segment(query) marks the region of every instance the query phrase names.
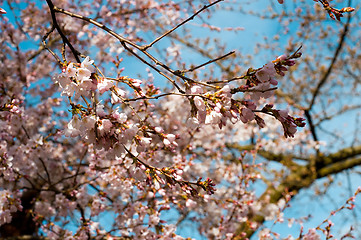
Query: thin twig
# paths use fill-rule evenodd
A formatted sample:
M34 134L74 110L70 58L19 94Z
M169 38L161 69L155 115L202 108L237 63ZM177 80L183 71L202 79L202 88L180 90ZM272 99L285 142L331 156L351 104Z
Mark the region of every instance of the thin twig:
M60 66L64 66L63 65L61 61L57 55L49 48L47 47L46 40L51 33L55 30L55 26L53 24L51 28L46 34L45 34L42 40L43 48L44 49L46 49L57 61Z
M83 20L92 24L104 30L110 34L111 35L115 37L122 42L124 42L138 49L139 51L142 48L133 42L123 37L112 30L103 24L98 22L93 19L71 12L55 6L54 9L54 11L65 14L69 16Z
M225 58L234 53L236 52L234 50L224 55L212 60L207 61L207 62L195 67L191 68L190 69L181 71L182 73L191 72L197 69L212 63L224 58Z
M51 0L46 0L47 3L49 7L53 23L54 27L55 27L62 38L63 42L67 44L69 47L75 58L78 63L80 63L80 60L78 56L79 54L79 52L75 50L75 49L69 41L65 35L62 31L57 21L55 13L55 7Z
M127 46L125 42L121 42L121 43L125 49L131 53L137 58L145 64L147 65L157 72L161 75L168 79L177 89L179 92L184 93L185 93L175 82L175 81L162 72L157 68L142 58L131 49ZM169 69L168 67L167 69Z
M110 89L114 95L115 94L118 98L120 98L122 102L130 108L134 114L139 120L140 122L144 122L144 120L142 120L142 119L138 114L136 110L128 103L125 101L123 97L118 94L118 93L114 88L114 87Z
M146 99L148 100L155 99L159 99L159 98L171 95L178 95L185 96L185 94L176 93L172 92L168 93L160 94L159 95L153 96L148 96L150 97L144 96L136 98L122 100L125 102L128 102L142 100ZM188 96L187 94L186 96Z
M317 136L315 127L313 123L312 116L311 118L310 112L307 108L304 112L307 120L309 124L311 133L314 141L318 141L318 137Z
M203 11L220 2L225 0L218 0L210 4L206 5L205 5L199 10L190 17L185 20L176 26L166 32L160 36L158 37L153 41L149 44L142 47L143 50L145 50L151 47L160 40L174 31L183 25L190 21L194 19L195 15L196 16Z
M248 76L250 75L246 74L238 77L235 77L231 79L226 80L214 81L207 81L206 83L210 84L223 83L227 83L238 80L244 79Z
M144 63L149 66L160 74L165 77L177 88L179 92L184 93L184 92L175 82L175 81L170 78L163 73L158 69L146 61L126 45L127 44L139 50L156 64L160 66L164 69L176 76L186 81L199 84L208 87L217 88L216 86L210 85L206 83L196 81L185 76L179 71L172 70L169 66L161 62L149 53L144 48L139 46L133 42L123 37L116 33L112 30L104 25L90 18L79 15L54 6L54 11L68 15L72 17L80 19L90 23L104 30L114 37L118 39L124 48L126 50L135 56ZM223 0L219 0L211 5L212 5Z
M39 158L40 161L46 173L48 180L49 185L52 185L50 175L46 166L45 163L42 158Z

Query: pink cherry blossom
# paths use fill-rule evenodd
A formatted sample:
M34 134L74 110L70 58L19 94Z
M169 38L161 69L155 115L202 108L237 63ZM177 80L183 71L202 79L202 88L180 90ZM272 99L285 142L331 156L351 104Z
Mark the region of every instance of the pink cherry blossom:
M191 94L201 94L203 91L201 87L196 85L194 86L192 86L190 90L191 92Z
M112 116L114 119L120 123L125 123L127 119L127 115L126 114L122 112L120 114L118 107L114 112L113 110Z
M78 68L77 71L76 77L78 81L82 82L86 81L90 81L91 71L86 68Z
M92 72L93 70L94 72L94 67L92 65L94 62L94 60L90 60L90 57L88 56L82 61L81 66L81 68L85 68Z
M69 77L75 77L77 72L77 69L75 68L73 63L70 63L67 67L65 71L65 72L67 76L67 77L71 78Z
M222 114L216 111L211 111L210 113L206 115L205 124L219 124L222 118Z
M122 102L122 99L125 95L126 94L125 91L119 88L115 87L114 90L116 92L112 92L111 95L111 103L113 104Z
M270 81L271 78L275 76L276 72L275 67L274 69L274 64L271 62L270 62L265 65L259 70L256 72L256 76L259 81L264 82Z
M194 103L198 110L200 111L204 111L206 106L205 106L204 102L202 98L198 96L195 96L194 99Z
M251 109L247 108L243 108L242 107L241 112L240 118L243 123L246 123L254 119L255 116Z
M99 121L101 123L99 124L98 125L98 130L100 134L101 135L108 134L111 129L113 125L109 119L103 119Z
M271 87L269 82L265 83L262 83L253 88L254 92L252 92L251 97L252 100L256 101L260 99L260 98L264 98L265 99L269 98L274 95L274 90L269 90Z
M98 81L97 86L98 89L101 94L109 90L113 85L113 81L106 79L100 79L102 80Z

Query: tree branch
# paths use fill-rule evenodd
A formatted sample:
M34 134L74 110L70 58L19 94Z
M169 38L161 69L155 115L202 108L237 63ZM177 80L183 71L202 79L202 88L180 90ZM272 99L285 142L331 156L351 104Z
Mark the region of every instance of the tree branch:
M359 155L361 155L361 144L360 146L344 148L335 153L330 154L327 156L321 156L320 160L319 158L318 161L318 162L322 164L322 169L323 167L327 167L330 165L344 161L350 158L356 157Z
M356 166L361 165L361 158L352 158L341 162L337 162L321 169L317 171L318 177L319 178L320 178L341 172L345 170L350 169Z
M49 7L53 23L53 25L60 35L64 43L66 43L69 47L75 58L78 63L80 63L81 62L78 56L81 54L77 51L75 49L69 41L65 35L62 31L57 21L55 14L55 8L51 0L46 0L47 3Z
M201 12L218 3L225 0L218 0L214 2L207 5L205 5L199 10L190 17L185 20L173 28L169 30L160 36L158 37L153 41L149 44L143 47L142 49L145 50L151 47L160 40L174 31L183 25L190 21L194 19L194 17L201 13Z

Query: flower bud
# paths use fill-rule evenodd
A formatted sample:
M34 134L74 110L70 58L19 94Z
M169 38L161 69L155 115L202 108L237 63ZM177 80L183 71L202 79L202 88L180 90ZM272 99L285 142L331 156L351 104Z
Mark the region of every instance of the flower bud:
M355 9L351 7L346 7L344 8L343 8L339 11L344 12L353 12Z

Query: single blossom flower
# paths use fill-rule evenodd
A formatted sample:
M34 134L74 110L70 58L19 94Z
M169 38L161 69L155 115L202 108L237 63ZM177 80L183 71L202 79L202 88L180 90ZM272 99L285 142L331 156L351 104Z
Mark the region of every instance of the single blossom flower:
M97 88L98 88L100 94L101 94L109 90L113 85L113 81L111 80L109 80L105 78L106 79L100 79L97 84Z
M283 61L287 59L287 55L283 54L284 55L279 55L281 56L277 57L277 60L282 62Z
M265 65L259 70L255 74L258 80L262 82L266 82L272 80L270 79L276 75L276 71L272 62L270 62Z
M166 147L177 146L179 145L175 142L176 136L173 134L167 134L164 139L163 142Z
M203 92L202 88L199 86L192 86L190 90L191 92L191 94L202 94Z
M100 120L98 125L97 128L101 136L105 135L107 132L108 134L111 129L111 128L113 125L109 119L104 119Z
M79 130L81 122L80 121L79 119L75 114L69 123L68 122L67 128L65 132L65 135L68 136L75 137L79 135L80 134L80 130Z
M254 115L253 111L248 108L243 108L242 107L241 112L240 118L243 123L246 123L254 119L255 117L255 113Z
M81 64L81 68L85 68L89 70L91 72L93 72L94 71L94 67L92 65L94 62L94 60L90 60L90 58L88 55L83 61Z
M117 122L121 123L125 123L127 120L127 115L124 113L120 113L118 108L116 109L112 112L112 116Z
M222 118L222 114L216 111L212 111L208 114L207 115L205 120L205 124L219 124Z
M112 90L111 97L111 103L113 104L117 103L122 102L122 98L126 97L125 96L125 91L124 91L121 89L117 87L114 88L115 94Z
M82 82L86 81L90 81L91 71L90 71L86 68L79 68L77 69L77 73L76 77L78 81Z
M257 90L251 93L251 99L255 101L259 100L261 97L265 99L269 98L270 97L274 94L274 90L268 90L272 87L270 87L270 82L265 82L267 83L261 83L252 89Z
M75 68L73 63L70 63L67 67L65 71L65 72L67 75L67 77L75 77L77 72L76 68Z
M206 106L203 99L201 97L197 96L195 96L194 99L194 103L198 110L200 111L204 111L206 107Z
M134 87L135 87L139 88L142 82L141 80L137 79L132 79L131 81Z

